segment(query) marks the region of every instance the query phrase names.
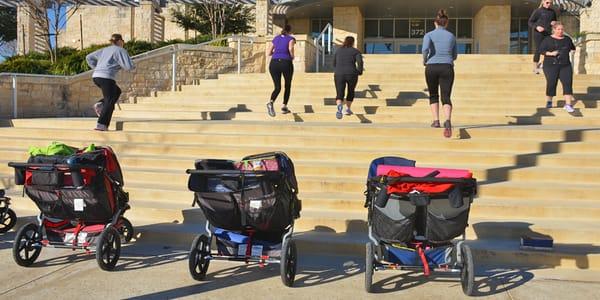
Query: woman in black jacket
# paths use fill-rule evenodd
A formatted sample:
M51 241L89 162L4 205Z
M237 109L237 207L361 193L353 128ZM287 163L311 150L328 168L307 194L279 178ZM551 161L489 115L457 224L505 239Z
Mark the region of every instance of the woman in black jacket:
M341 119L343 114L352 115L351 106L354 99L355 91L358 81L358 76L363 74L363 61L361 52L354 47L355 38L351 36L347 36L344 41L343 46L336 51L333 62L334 70L334 79L337 93L336 98L336 103L337 107L336 114L336 119ZM348 90L346 100L346 108L343 113L343 108L344 94L346 89L346 85Z
M540 64L540 53L539 49L541 44L544 39L552 34L552 26L557 22L557 16L555 11L552 7L552 0L542 0L538 9L535 10L530 17L528 22L529 26L533 31L533 38L536 48L533 59L534 63L533 73L539 74Z

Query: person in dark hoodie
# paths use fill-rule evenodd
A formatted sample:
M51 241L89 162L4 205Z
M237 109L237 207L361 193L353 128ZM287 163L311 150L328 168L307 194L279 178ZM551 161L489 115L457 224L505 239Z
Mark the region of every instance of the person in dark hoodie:
M341 119L343 115L352 115L351 106L354 99L356 86L358 82L358 78L363 72L363 61L361 52L354 47L355 39L351 36L347 36L341 48L337 49L333 60L334 74L334 78L336 89L336 103L337 107L336 114L336 119ZM344 111L343 110L344 96L346 89L347 86L346 107Z
M118 72L122 69L129 71L134 69L135 67L126 49L123 48L125 42L120 34L112 34L110 41L112 45L98 50L86 56L86 60L88 64L94 71L92 76L94 84L102 90L103 99L93 105L98 118L97 124L94 130L103 131L107 131L111 120L115 105L119 99L122 90L117 86L115 79Z
M552 26L557 22L557 16L555 11L552 7L552 0L542 0L538 9L533 12L528 21L528 25L533 31L533 39L536 47L533 59L534 64L533 71L534 73L539 74L540 70L540 45L544 39L552 34Z

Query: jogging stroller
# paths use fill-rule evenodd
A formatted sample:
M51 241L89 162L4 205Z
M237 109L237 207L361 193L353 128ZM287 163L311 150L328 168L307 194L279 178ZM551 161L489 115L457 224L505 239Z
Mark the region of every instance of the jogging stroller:
M415 161L394 157L383 157L373 161L370 166L365 205L368 209L368 229L370 242L366 243L366 268L365 287L367 292L371 292L373 275L374 271L393 269L398 270L422 270L427 278L432 272L459 273L463 292L467 295L472 295L474 287L474 265L471 250L464 242L470 206L476 193L476 182L470 171L432 168L415 168ZM462 235L461 240L453 240Z
M24 186L24 193L35 202L40 211L37 223L28 223L21 227L17 233L13 248L13 258L18 265L27 267L33 264L40 254L43 247L48 246L60 248L82 249L89 253L95 248L97 264L104 270L113 270L120 256L121 243L130 241L133 236L133 226L123 215L130 207L128 203L128 194L123 191L123 177L116 156L110 147L96 147L93 151L76 150L74 155L45 155L31 156L26 164L12 162L7 164L15 169L15 184Z
M295 278L297 261L297 251L295 242L292 238L294 222L299 216L302 202L297 198L298 189L293 162L284 152L274 152L245 157L239 162L229 160L209 159L195 161L195 170L186 170L190 174L188 188L195 193L193 205L199 204L207 220L205 232L196 237L192 244L189 256L189 269L192 277L198 281L205 278L210 261L216 259L258 264L261 268L270 263L280 264L281 279L286 286L292 286ZM216 245L216 251L212 250L213 238Z
M7 232L15 226L17 219L15 212L10 208L10 198L6 197L4 189L0 189L0 233L4 233Z

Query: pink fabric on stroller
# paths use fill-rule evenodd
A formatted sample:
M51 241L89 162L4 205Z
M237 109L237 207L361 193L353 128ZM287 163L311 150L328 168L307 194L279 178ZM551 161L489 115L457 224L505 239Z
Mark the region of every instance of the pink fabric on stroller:
M441 172L435 178L472 178L472 174L469 170L455 169L432 168L410 167L387 165L379 165L377 168L377 176L386 175L392 170L401 173L407 174L413 177L423 177L435 171Z

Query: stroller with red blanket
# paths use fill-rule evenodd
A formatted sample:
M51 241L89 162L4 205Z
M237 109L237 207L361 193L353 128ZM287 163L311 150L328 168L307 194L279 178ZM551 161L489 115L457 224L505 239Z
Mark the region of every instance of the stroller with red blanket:
M89 253L95 248L97 263L104 270L113 270L120 256L121 243L130 241L133 236L133 226L123 215L129 208L127 193L123 191L123 177L115 154L110 147L96 147L93 151L76 150L74 155L45 155L31 156L26 164L12 162L7 164L15 169L15 184L24 186L24 192L40 209L39 221L26 224L19 229L16 235L13 248L13 256L16 263L21 266L29 266L33 264L45 246L61 248L82 249Z
M189 256L189 270L195 280L204 280L211 260L220 260L239 261L247 263L257 263L261 267L271 263L279 264L281 279L286 286L292 286L295 278L297 259L297 252L295 242L292 238L294 221L300 215L301 203L297 197L298 189L293 163L285 153L275 152L244 157L240 162L212 159L195 161L195 169L186 171L190 174L188 188L194 192L194 203L199 205L207 219L205 232L196 237L192 244ZM216 251L211 250L213 242L216 246Z
M474 265L471 250L464 242L470 206L476 193L476 180L472 178L471 172L464 170L429 168L416 168L414 161L393 157L383 157L373 161L370 168L367 186L365 207L368 207L368 226L370 242L366 243L366 268L365 287L367 292L371 292L374 271L393 269L398 270L422 270L425 276L429 276L432 272L440 273L444 272L459 273L463 292L467 295L472 295L474 287ZM453 240L462 235L462 240Z

